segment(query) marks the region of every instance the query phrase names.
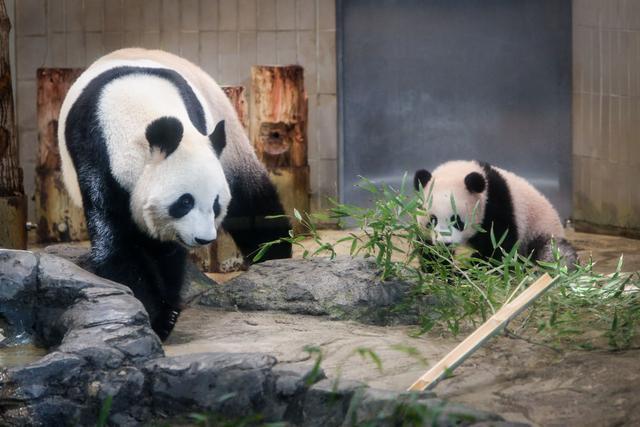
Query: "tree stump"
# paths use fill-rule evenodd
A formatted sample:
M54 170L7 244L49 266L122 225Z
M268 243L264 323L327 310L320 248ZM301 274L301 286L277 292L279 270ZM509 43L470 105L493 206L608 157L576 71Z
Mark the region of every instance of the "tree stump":
M258 157L268 169L271 178L277 188L286 213L292 217L294 209L304 212L309 212L310 206L309 170L307 154L308 141L307 136L308 102L304 87L303 68L297 65L289 66L252 66L251 117L250 136ZM294 223L294 229L301 232L299 224Z
M38 241L42 243L87 240L88 236L83 210L74 204L67 192L62 179L61 164L57 137L59 112L67 91L83 70L79 69L61 68L63 69L39 69L37 73L37 107L39 150L36 171L36 190L35 194L36 214L38 225Z
M0 0L0 247L19 249L26 249L27 241L26 225L27 213L27 203L24 191L22 170L19 166L19 149L16 134L11 73L9 59L9 34L11 27L4 0Z

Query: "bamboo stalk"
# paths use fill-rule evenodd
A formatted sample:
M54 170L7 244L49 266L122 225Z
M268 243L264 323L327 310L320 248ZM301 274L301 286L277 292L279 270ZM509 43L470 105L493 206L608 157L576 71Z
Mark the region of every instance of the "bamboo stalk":
M553 285L556 279L545 273L517 297L512 301L504 306L443 358L409 387L407 391L421 391L432 388L461 364L479 348L492 337L502 330L505 325L518 315Z

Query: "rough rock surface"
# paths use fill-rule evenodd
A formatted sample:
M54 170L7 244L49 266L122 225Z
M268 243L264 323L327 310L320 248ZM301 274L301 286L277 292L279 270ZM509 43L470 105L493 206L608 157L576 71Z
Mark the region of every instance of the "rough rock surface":
M289 259L273 260L251 266L247 272L227 282L222 286L216 286L202 296L199 302L204 305L224 308L235 307L246 310L278 310L296 314L327 315L334 319L347 320L357 320L361 322L380 325L393 324L409 324L417 322L417 310L397 310L412 290L408 283L392 279L381 284L378 270L373 261L362 258L338 257L332 260L327 258L317 258L306 260ZM429 302L425 300L415 306L427 307Z
M189 260L187 262L185 277L185 283L182 290L181 296L185 304L192 304L204 293L218 284L199 270L194 263ZM92 271L89 259L90 247L80 244L72 244L64 243L47 246L43 251L48 254L54 255L66 259L88 271Z
M113 399L108 421L114 425L140 425L151 420L172 419L194 412L215 413L227 420L256 414L264 421L284 421L294 425L338 426L365 423L372 425L396 425L414 412L424 414L423 424L462 425L502 420L497 416L438 400L431 394L410 394L371 389L361 384L320 381L325 374L311 366L291 366L280 364L270 355L258 353L207 353L165 357L160 342L150 327L146 312L127 287L98 277L65 260L49 254L35 254L23 251L0 250L0 317L6 318L11 334L21 330L33 334L37 341L48 348L50 352L34 363L8 369L0 368L0 425L95 425L101 407L108 398Z

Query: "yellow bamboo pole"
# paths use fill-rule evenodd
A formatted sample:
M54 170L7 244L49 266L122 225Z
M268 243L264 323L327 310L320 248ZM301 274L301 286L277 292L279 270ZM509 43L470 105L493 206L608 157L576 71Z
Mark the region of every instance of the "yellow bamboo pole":
M505 305L482 325L444 357L409 387L407 391L421 391L433 388L437 383L448 375L487 341L503 329L505 325L519 314L552 286L556 279L545 273L530 286L511 302Z

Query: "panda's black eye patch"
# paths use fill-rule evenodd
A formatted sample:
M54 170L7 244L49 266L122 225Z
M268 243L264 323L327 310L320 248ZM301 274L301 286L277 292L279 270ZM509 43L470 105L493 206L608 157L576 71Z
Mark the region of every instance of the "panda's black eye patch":
M436 216L435 215L431 215L430 218L430 224L432 227L436 227L438 223L438 220Z
M213 207L214 214L216 217L219 216L221 210L219 202L219 196L217 196L214 202Z
M174 218L180 218L184 216L194 208L195 201L192 195L188 193L185 193L178 198L169 208L169 214Z
M464 223L459 215L452 215L450 219L450 224L455 228L461 231L464 229L465 225L465 223Z

